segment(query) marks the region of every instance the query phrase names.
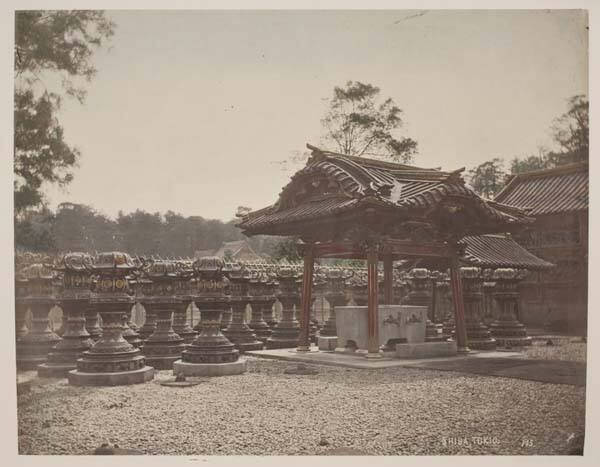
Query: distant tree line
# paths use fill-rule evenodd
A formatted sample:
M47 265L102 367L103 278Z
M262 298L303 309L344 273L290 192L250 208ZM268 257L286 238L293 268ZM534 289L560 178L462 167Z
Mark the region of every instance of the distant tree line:
M158 255L172 257L192 257L196 251L207 251L216 250L224 242L246 239L240 230L235 226L237 219L227 222L195 216L186 217L172 211L162 214L157 212L151 213L139 209L131 213L119 212L117 219L112 219L90 207L82 204L62 203L54 213L51 209L31 210L15 220L15 247L22 250L48 252L124 250L132 254L147 255ZM258 253L275 258L288 257L290 245L290 240L282 238L265 236L257 236L247 239L252 248Z
M551 127L552 138L556 146L555 151L539 147L539 154L522 157L514 157L509 163L508 172L505 168L505 162L503 158L497 157L487 161L470 170L468 178L471 186L477 193L487 198L493 198L505 185L508 175L551 168L567 164L589 160L589 101L585 95L576 95L569 99L567 112L555 119Z

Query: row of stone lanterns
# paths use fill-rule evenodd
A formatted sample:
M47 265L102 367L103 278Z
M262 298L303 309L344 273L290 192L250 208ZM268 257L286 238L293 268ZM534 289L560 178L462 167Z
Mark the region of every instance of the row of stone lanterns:
M204 259L203 267L189 261L135 260L124 253L102 253L93 260L88 254L66 254L57 265L37 263L21 268L16 275L17 349L19 368L37 368L41 376L53 376L76 370L68 375L74 385L103 380L140 382L151 378L152 368L169 369L180 359L185 363L197 363L188 351L206 346L197 342L197 334L206 326L205 335L214 337L212 308L220 310L220 317L232 308L232 320L224 327L220 318L217 339L225 356L231 347L240 352L268 348L297 347L299 328L294 309L299 309L301 269L296 265L248 265ZM512 346L530 344L525 328L517 319L518 284L524 272L512 269L490 271L467 267L461 269L464 291L467 330L470 346L475 349L492 349L497 345ZM449 288L447 274L418 268L405 273L395 271L394 290L396 298L407 304L432 307L427 326L427 340L444 340L452 335L452 311L448 304ZM330 316L319 331L314 318L310 333L322 350L333 350L336 335L335 308L349 303L351 297L358 306L366 304L366 276L363 270L333 267L319 267L315 274L315 290L326 298L330 305ZM482 322L482 283L494 283L493 296L500 305L501 313L489 329ZM48 328L48 309L59 302L64 309L64 329L62 339ZM135 300L133 288L146 310L146 321L139 332L127 317ZM203 312L198 331L192 330L186 318L187 307L194 301ZM272 311L274 301L279 299L283 308L283 318L273 326ZM33 318L30 333L25 333L22 316L27 309L31 310ZM213 274L210 261L221 263L211 280L200 279L202 275ZM247 305L252 307L251 319L247 324L244 317ZM58 297L56 291L57 272L62 277ZM108 378L98 373L128 373ZM98 326L101 315L103 327Z

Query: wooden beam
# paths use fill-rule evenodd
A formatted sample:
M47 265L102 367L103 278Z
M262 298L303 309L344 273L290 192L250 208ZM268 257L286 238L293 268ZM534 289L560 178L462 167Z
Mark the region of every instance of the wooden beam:
M384 304L389 305L393 304L393 257L390 255L385 255L383 260L384 270Z
M393 259L408 258L414 257L418 258L425 257L448 257L451 253L448 245L444 243L420 243L404 240L386 239L381 245L383 251ZM359 243L345 242L328 242L324 243L315 243L315 258L338 258L361 259L365 259L365 252L363 247Z
M303 246L303 256L304 260L301 302L300 329L299 343L297 351L302 352L306 352L310 351L309 332L310 311L312 304L312 290L314 266L314 244L307 244Z
M367 263L368 285L368 351L367 358L381 357L379 350L378 321L378 249L377 245L370 245L367 250Z
M471 351L468 347L464 310L464 302L458 255L454 254L450 259L451 284L454 309L455 323L455 329L457 341L458 353L467 353Z

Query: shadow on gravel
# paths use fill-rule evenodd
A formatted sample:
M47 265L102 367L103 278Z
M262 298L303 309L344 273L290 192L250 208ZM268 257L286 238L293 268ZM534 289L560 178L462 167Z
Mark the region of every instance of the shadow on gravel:
M585 362L502 358L468 359L461 360L418 363L410 366L416 368L469 373L488 376L505 377L555 384L565 384L579 386L586 386L586 366Z

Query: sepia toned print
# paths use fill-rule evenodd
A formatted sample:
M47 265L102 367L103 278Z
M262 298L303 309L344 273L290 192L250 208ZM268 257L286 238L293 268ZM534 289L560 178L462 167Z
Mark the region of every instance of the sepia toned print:
M588 287L589 129L587 12L582 10L330 10L326 11L212 10L15 10L14 138L15 334L19 455L153 455L214 456L584 455Z

